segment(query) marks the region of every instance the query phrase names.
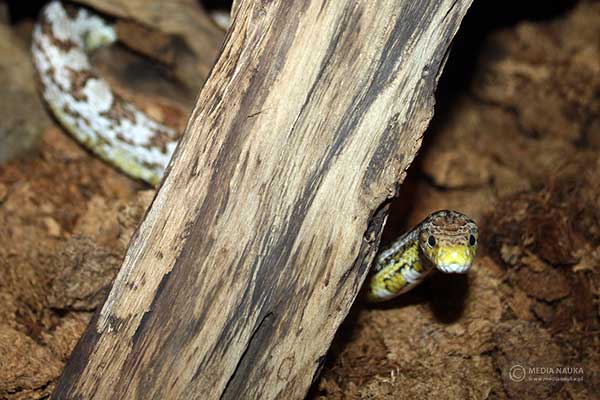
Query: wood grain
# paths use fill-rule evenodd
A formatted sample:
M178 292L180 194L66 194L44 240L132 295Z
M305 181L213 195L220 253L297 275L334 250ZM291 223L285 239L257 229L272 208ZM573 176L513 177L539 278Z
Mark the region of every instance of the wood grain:
M237 11L221 55L201 93L184 136L155 199L131 243L123 265L106 302L81 339L56 388L53 398L112 399L293 399L305 396L337 329L357 295L377 245L387 212L386 201L394 195L420 145L421 137L432 115L434 89L452 38L471 0L291 1L237 1Z

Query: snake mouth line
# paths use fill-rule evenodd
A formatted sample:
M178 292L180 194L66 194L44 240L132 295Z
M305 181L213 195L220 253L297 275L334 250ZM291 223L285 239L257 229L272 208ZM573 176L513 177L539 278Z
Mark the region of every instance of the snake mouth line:
M471 264L464 264L452 263L450 264L442 265L438 265L438 269L444 273L465 274L470 270Z

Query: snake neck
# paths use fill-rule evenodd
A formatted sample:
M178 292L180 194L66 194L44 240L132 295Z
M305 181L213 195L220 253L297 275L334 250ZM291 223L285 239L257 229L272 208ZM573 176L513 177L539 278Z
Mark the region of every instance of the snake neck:
M423 257L418 245L419 231L418 229L414 229L401 236L391 243L386 246L383 250L380 250L376 256L373 268L375 272L379 271L387 266L392 262L401 258L406 251L410 249L414 252L415 250L419 253L419 257Z
M408 291L417 285L431 273L435 267L433 265L421 251L419 243L419 229L414 229L399 238L378 254L374 264L373 273L367 286L367 299L372 302L378 302L388 300Z

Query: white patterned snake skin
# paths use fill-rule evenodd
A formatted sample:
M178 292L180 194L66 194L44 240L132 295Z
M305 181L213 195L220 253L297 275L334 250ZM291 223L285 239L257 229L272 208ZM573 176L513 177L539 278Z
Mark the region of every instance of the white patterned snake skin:
M60 1L53 1L44 8L33 32L32 50L34 62L39 75L44 99L60 123L80 142L96 154L131 176L155 185L159 182L176 146L179 135L176 131L153 120L136 107L114 93L107 82L96 73L90 64L86 51L114 42L117 38L114 29L101 18L82 8L64 6Z

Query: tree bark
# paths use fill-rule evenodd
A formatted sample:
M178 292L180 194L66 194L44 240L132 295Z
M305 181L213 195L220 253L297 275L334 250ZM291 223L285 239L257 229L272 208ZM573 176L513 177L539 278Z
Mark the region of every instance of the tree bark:
M200 95L187 128L156 197L132 241L110 295L76 347L54 393L54 398L117 399L285 399L302 398L313 381L336 331L358 293L373 256L387 212L386 200L393 197L420 145L422 135L432 115L434 89L451 41L471 0L258 1L236 2L235 18L220 57Z

